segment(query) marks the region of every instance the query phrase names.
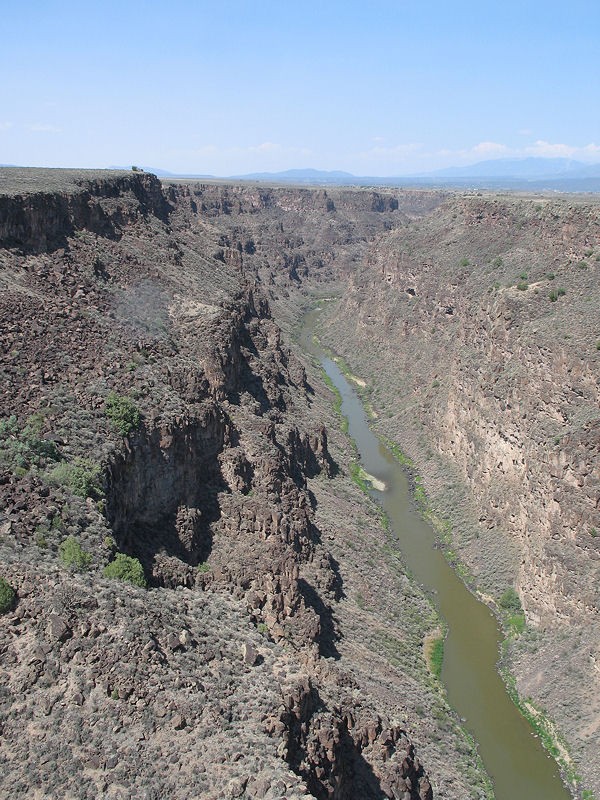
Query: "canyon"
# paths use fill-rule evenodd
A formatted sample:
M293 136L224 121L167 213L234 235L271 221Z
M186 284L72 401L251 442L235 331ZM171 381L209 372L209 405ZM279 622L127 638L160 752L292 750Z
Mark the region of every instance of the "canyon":
M427 493L426 511L469 584L499 613L506 590L516 587L525 625L509 633L503 658L522 697L551 718L577 780L573 792L599 791L600 588L598 270L600 263L600 208L592 198L526 197L380 189L326 189L164 182L144 173L1 169L0 174L0 315L2 330L0 573L16 592L15 602L0 618L2 764L10 797L151 797L485 798L491 791L475 750L430 667L424 646L441 624L431 600L410 575L376 505L354 483L348 469L355 456L318 367L301 349L296 338L303 314L319 297L323 300L318 335L358 375L375 431L406 452ZM121 553L140 561L148 588L110 579L103 571ZM84 557L64 559L67 540L75 541Z

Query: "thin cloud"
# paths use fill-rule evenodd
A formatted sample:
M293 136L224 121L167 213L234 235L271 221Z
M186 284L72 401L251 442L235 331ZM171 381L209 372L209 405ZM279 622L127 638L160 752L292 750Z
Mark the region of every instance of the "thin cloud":
M63 129L51 124L35 123L26 125L26 128L30 131L34 132L51 133L59 133Z
M582 148L582 150L586 155L593 156L597 158L600 157L600 145L596 145L595 143L591 143Z
M526 153L539 157L560 157L573 158L579 149L571 145L560 143L550 143L543 140L537 140L534 144L525 148Z
M6 121L4 122L0 122L0 131L6 130L10 129L13 125L13 123L11 122Z
M478 160L492 160L498 158L523 158L528 157L581 159L585 161L596 160L600 157L600 145L593 143L583 146L579 146L562 143L553 143L542 140L537 140L533 143L522 147L510 147L504 144L490 141L481 142L467 149L442 149L427 155L454 161L463 165Z
M249 152L258 153L266 153L281 152L283 146L273 142L267 141L258 145L249 147L248 150Z
M506 145L491 141L486 141L478 144L473 147L471 152L475 155L488 157L499 156L503 156L510 152L510 150Z
M490 159L511 156L513 153L509 147L501 143L490 141L484 141L466 149L442 149L431 155L446 159L448 158L462 161L466 161L476 159Z
M362 157L405 157L413 155L422 149L423 145L420 143L405 143L387 147L377 145L366 151L359 154Z
M552 143L542 140L537 140L534 144L525 148L525 154L533 156L540 157L581 159L586 160L594 159L597 160L600 155L600 146L594 143L590 143L584 146L579 146L562 143Z

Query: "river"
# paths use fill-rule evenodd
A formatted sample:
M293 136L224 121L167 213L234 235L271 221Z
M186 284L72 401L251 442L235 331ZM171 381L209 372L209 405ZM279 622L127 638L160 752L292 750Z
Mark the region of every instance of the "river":
M348 419L350 435L356 443L362 467L386 485L383 491L372 490L373 496L386 513L408 569L429 594L448 627L441 678L450 704L465 721L465 726L476 740L481 758L494 786L496 800L568 800L571 796L561 781L557 764L546 752L527 721L512 701L497 670L502 633L492 612L469 591L448 563L439 549L435 548L436 535L433 529L416 511L406 474L387 447L372 433L360 399L337 365L314 341L313 332L318 310L306 314L301 339L304 348L317 358L342 396L342 413ZM430 772L435 776L435 764L430 764Z

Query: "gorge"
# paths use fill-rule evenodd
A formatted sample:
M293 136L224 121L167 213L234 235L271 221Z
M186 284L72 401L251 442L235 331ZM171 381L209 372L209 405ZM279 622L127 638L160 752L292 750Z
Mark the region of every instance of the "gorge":
M434 523L449 558L507 626L503 661L530 716L541 719L575 797L600 793L599 495L598 298L600 215L596 201L583 197L527 197L378 189L328 189L161 182L145 173L1 169L0 174L0 306L2 341L0 573L17 595L0 619L2 762L14 796L151 797L484 798L492 793L475 748L431 668L425 645L443 626L431 598L410 574L376 504L352 481L353 452L320 371L295 340L304 311L319 297L336 297L320 311L319 336L359 379L374 431L410 456L426 516ZM148 589L107 578L102 572L120 553L139 560ZM67 540L74 541L86 557L64 559ZM502 608L513 587L519 595L510 616Z

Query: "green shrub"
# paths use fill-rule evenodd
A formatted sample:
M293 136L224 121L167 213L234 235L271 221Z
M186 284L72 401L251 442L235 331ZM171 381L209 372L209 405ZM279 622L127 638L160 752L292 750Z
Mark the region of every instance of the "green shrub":
M74 494L83 498L90 497L94 499L99 499L103 496L102 477L101 467L86 459L77 458L72 463L62 462L52 469L47 476L50 481L56 484L67 487Z
M121 553L117 553L114 560L105 567L103 573L105 577L112 578L130 583L139 587L145 588L147 584L141 563L137 558L131 557Z
M27 419L21 435L24 442L27 446L35 455L47 460L59 461L61 457L55 442L50 439L39 438L44 428L44 418L42 414L38 412L32 415Z
M555 278L555 274L551 272L547 273L546 274L546 278L549 280L554 280Z
M4 464L16 474L20 476L24 475L31 466L40 466L50 461L60 461L61 457L57 447L54 441L40 437L45 420L41 414L37 413L28 418L23 429L19 424L16 416L12 415L0 421L0 464Z
M524 631L526 622L524 613L518 593L513 587L509 587L502 595L499 600L499 604L505 613L505 625L514 632L519 634Z
M422 482L422 478L418 475L413 475L413 496L416 502L423 510L427 509L428 504L428 500L426 492Z
M19 432L19 428L17 418L14 414L9 416L10 417L0 420L0 436L5 437L12 435L17 435Z
M3 614L9 611L13 606L15 598L15 593L13 589L10 585L4 578L0 577L0 614Z
M334 411L340 418L340 426L343 433L348 433L349 427L349 423L347 418L342 411L342 397L340 392L337 388L328 374L323 371L323 375L324 381L327 386L334 395L333 405Z
M563 288L559 288L559 289L555 291L555 290L550 291L549 295L548 295L551 302L556 302L558 298L563 296L566 294L566 290Z
M82 548L77 538L73 536L69 536L59 545L59 554L61 559L65 566L73 568L80 571L84 571L90 566L92 559L91 555Z
M522 605L518 594L513 587L509 587L500 597L499 604L503 610L513 613L522 613Z
M518 283L517 284L516 288L521 291L524 291L528 289L528 284L526 281L522 281Z
M370 487L365 478L365 472L358 462L352 461L349 466L349 472L352 480L364 493L369 493Z
M139 427L141 420L141 415L139 410L131 398L127 397L121 396L114 392L110 392L105 401L105 413L112 423L116 430L120 432L123 436L127 436L131 431Z
M524 632L526 623L525 616L522 612L521 614L510 615L507 619L507 624L511 630L519 634Z

